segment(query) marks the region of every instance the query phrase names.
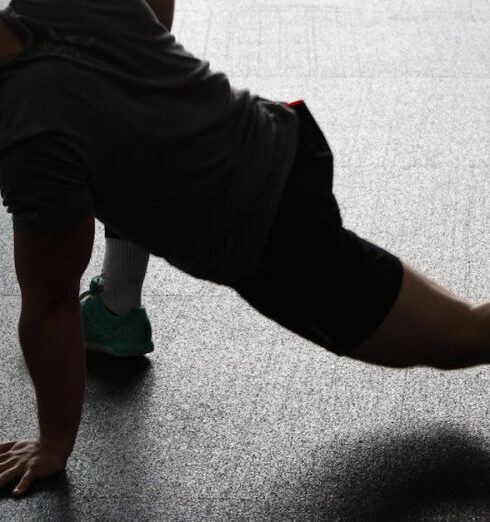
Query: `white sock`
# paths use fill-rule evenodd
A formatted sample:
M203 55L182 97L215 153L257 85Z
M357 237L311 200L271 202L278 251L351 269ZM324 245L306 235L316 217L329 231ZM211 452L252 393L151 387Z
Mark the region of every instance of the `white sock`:
M106 238L106 246L101 281L105 287L101 296L104 306L117 315L126 315L131 308L141 306L141 294L149 259L149 253L131 242L119 239Z

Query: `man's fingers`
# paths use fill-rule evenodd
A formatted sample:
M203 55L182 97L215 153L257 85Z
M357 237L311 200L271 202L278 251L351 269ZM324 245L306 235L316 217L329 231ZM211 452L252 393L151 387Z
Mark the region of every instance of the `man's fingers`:
M32 474L30 470L28 470L24 475L16 487L13 491L13 493L17 495L21 495L25 493L29 487L32 482L33 479Z
M21 473L19 473L19 468L16 466L7 470L2 473L0 473L0 487L4 486L10 482L17 476Z
M5 453L3 452L9 451L12 446L17 442L15 441L10 441L12 442L8 442L2 443L0 445L0 454Z
M6 469L10 467L13 463L17 461L17 458L13 457L12 457L0 463L0 473L4 471Z

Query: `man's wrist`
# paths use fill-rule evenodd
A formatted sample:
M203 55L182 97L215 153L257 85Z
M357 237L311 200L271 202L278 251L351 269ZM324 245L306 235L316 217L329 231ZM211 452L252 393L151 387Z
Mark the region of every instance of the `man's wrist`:
M46 449L51 453L57 455L66 462L71 454L73 450L74 446L74 441L61 442L59 441L51 441L43 437L39 437L39 444Z

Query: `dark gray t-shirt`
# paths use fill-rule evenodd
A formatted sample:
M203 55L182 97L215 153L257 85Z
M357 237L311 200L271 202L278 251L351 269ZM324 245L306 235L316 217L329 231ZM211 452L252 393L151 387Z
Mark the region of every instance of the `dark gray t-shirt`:
M4 206L13 215L13 227L35 234L55 234L80 222L90 211L117 235L136 244L192 276L225 285L253 271L267 240L295 154L298 141L298 119L291 108L232 87L224 73L210 71L210 63L192 56L158 20L145 0L13 0L0 15L26 41L24 51L0 61L0 189Z

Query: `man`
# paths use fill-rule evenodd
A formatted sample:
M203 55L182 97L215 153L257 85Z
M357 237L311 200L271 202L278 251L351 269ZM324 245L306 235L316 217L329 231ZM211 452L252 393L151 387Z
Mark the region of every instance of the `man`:
M145 326L146 314L139 304L149 253L159 256L193 276L229 286L269 318L339 354L370 363L400 368L421 365L450 369L487 363L490 340L489 304L476 307L453 296L381 248L345 230L333 192L333 155L319 127L304 103L272 102L231 87L224 73L211 73L208 63L193 57L171 36L174 2L133 0L106 3L100 0L17 0L0 14L5 23L0 26L0 187L5 206L13 216L15 265L22 296L19 339L36 391L40 432L38 439L6 442L0 445L0 487L20 478L13 493L24 494L33 480L62 471L72 451L81 419L85 382L85 348L124 356L153 350L147 322L144 346L124 345L118 325ZM89 298L79 305L80 280L89 262L93 246L95 217L105 224L108 243L102 278L92 282ZM97 320L110 326L107 339L96 339Z

